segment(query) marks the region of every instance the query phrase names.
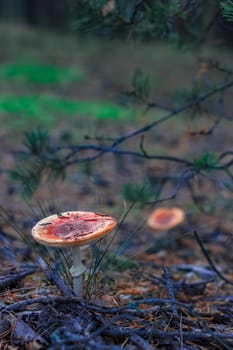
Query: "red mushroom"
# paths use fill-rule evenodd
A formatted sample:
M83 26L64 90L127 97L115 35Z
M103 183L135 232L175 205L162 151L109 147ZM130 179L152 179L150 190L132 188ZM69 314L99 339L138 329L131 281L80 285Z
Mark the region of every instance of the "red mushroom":
M36 241L42 244L55 247L71 247L73 255L73 265L70 270L73 278L74 291L77 296L82 297L82 276L85 269L81 259L80 248L81 246L86 245L99 240L102 238L116 226L117 222L115 218L107 215L93 212L77 211L71 211L69 212L65 212L52 215L41 220L32 228L32 235Z
M178 225L182 222L183 222L185 218L185 214L183 210L179 208L173 207L175 208L170 208L163 207L155 209L148 218L147 223L149 227L157 231L161 231L168 230Z

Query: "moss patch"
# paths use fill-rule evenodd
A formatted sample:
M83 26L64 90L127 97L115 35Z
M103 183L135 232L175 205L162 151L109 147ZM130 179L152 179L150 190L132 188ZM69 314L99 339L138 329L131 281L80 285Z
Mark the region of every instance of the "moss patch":
M37 84L57 84L65 82L78 81L83 79L85 77L81 71L72 70L67 67L59 67L51 65L44 64L40 64L36 62L25 62L14 62L0 65L0 77L8 81L28 83Z
M133 114L132 110L128 109L109 103L94 101L80 101L68 99L61 99L55 96L46 95L38 96L20 96L4 95L0 97L0 113L7 115L7 125L10 127L14 127L20 117L20 123L27 123L33 120L37 124L45 124L46 126L50 126L60 117L72 118L72 116L87 116L99 120L122 120L130 118ZM15 116L16 114L18 118L14 118L8 119L9 116Z

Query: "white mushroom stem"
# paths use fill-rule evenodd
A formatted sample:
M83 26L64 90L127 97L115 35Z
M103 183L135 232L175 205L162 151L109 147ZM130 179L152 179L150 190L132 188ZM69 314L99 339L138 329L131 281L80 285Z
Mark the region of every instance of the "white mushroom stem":
M71 274L73 278L73 286L74 292L76 296L81 297L83 296L83 273L84 273L86 269L82 262L80 250L80 246L74 246L76 247L72 247L73 260L73 264L70 270Z

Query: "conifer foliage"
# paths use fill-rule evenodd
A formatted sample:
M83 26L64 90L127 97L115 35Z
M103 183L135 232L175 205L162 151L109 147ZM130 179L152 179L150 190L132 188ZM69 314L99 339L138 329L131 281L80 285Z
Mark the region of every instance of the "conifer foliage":
M97 35L138 38L146 40L151 40L165 38L178 42L179 44L190 43L194 40L197 44L207 36L212 36L218 26L218 21L221 15L220 8L223 7L225 14L228 18L232 8L232 1L222 2L222 5L219 1L213 0L132 0L92 0L90 1L83 0L75 2L74 13L75 19L73 25L76 30L83 33L93 33Z

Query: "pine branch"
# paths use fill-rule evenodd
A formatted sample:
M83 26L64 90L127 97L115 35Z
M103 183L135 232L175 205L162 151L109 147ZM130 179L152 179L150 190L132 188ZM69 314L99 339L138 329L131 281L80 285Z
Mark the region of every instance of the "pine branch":
M222 1L221 4L223 18L224 16L227 20L232 22L233 20L233 1L231 0L225 0L227 1Z

